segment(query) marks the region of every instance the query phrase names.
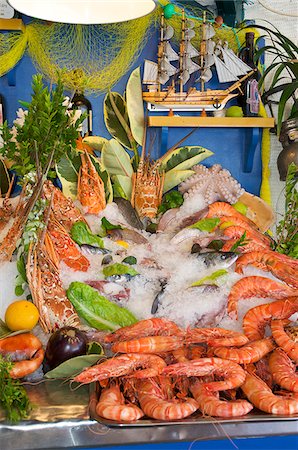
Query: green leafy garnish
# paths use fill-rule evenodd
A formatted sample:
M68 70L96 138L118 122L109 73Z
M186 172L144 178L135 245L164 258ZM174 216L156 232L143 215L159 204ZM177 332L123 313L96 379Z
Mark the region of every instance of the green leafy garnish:
M87 345L87 355L96 355L94 354L103 355L104 353L104 352L103 348L99 342L95 342L89 342Z
M178 191L172 191L164 195L163 200L161 204L158 209L158 213L163 213L168 210L171 209L179 207L183 204L184 199L183 198L183 194L182 194Z
M15 423L23 419L27 418L32 408L31 404L26 391L22 385L19 380L11 378L10 371L13 367L13 363L6 360L0 355L0 404L4 409L6 414L6 418L11 422Z
M199 280L198 281L191 284L191 287L200 286L206 284L212 284L217 285L216 280L221 277L227 274L228 272L228 271L224 269L221 269L216 271L211 274L204 277Z
M77 244L81 245L88 244L86 245L91 245L95 247L103 248L104 247L104 243L101 237L92 233L90 229L86 223L82 221L77 221L79 222L74 223L71 229L70 233L72 238Z
M97 329L113 331L121 327L127 326L137 322L137 320L130 311L113 303L98 293L98 291L86 284L79 282L72 282L67 291L68 298L75 308L79 316L83 318L89 325Z
M104 231L108 231L118 229L124 229L119 225L117 225L110 223L106 217L103 217L101 220L101 225Z
M248 208L246 205L239 201L236 202L236 203L232 205L234 209L243 215L246 216Z
M55 379L68 378L76 375L86 368L91 366L97 363L103 356L99 354L89 354L75 357L65 361L58 366L53 369L45 374L45 378L51 379Z
M107 277L117 275L121 275L128 274L132 276L135 276L139 274L135 269L124 264L119 263L115 263L113 264L108 266L103 269L103 274Z
M276 230L277 236L277 242L275 251L285 254L293 258L298 259L298 198L297 179L298 166L294 163L289 164L285 185L285 213L283 219L279 222Z
M220 223L220 219L218 218L204 218L206 219L202 219L190 226L189 228L196 228L200 230L201 231L212 232Z
M122 263L132 265L137 264L137 259L133 256L129 256L125 258L124 258L122 262Z
M25 333L30 331L31 330L23 329L25 330L12 331L6 326L5 322L0 319L0 340L11 336L15 336L16 335Z
M241 237L234 243L230 250L230 252L234 252L238 247L245 246L247 244L246 235L246 230Z

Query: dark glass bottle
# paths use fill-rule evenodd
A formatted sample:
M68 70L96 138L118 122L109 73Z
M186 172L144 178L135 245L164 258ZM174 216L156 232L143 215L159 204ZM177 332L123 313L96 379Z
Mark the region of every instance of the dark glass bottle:
M81 133L82 137L92 135L92 107L90 101L85 97L83 93L77 92L76 92L73 97L71 101L73 110L74 109L81 110L83 114L84 113L88 113L86 118L83 122L81 126Z
M242 108L245 116L258 116L259 104L259 99L258 86L257 82L260 76L260 74L254 61L254 55L255 51L254 44L254 33L249 31L246 35L245 47L242 48L239 53L239 57L255 72L251 76L242 83L242 90L243 94L238 97L238 103Z

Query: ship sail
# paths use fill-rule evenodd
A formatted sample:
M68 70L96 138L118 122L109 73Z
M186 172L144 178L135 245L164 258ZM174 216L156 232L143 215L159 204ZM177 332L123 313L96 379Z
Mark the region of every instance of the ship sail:
M218 79L220 83L236 81L238 80L237 76L232 72L231 72L222 60L216 55L214 55L215 65L218 77Z
M158 83L157 79L158 77L158 64L149 60L145 60L144 64L143 83L149 85L153 85Z
M200 66L191 59L200 55L196 48L192 45L191 40L195 36L194 27L194 21L187 19L187 20L183 20L182 25L182 40L180 48L180 72L179 79L180 77L181 86L187 83L189 79L191 74L200 70ZM186 27L184 26L186 22Z
M229 48L222 47L222 53L223 59L227 67L232 71L238 76L242 76L251 71L252 70L250 66L249 66L239 58L238 59L237 55Z

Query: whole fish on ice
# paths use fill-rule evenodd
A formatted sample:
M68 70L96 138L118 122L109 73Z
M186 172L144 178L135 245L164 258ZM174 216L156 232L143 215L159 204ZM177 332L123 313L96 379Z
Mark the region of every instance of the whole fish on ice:
M208 268L226 269L233 265L233 264L237 259L239 255L237 253L233 252L206 252L202 253L193 253L194 256L199 260L203 262L206 266Z

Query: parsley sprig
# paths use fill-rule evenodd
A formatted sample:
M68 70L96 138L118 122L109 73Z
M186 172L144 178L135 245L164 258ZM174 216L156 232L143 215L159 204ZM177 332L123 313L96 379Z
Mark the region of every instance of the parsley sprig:
M0 354L0 405L4 408L6 415L7 420L14 423L27 418L32 408L31 404L26 391L22 385L19 380L11 378L10 371L13 366L12 362L5 360Z

